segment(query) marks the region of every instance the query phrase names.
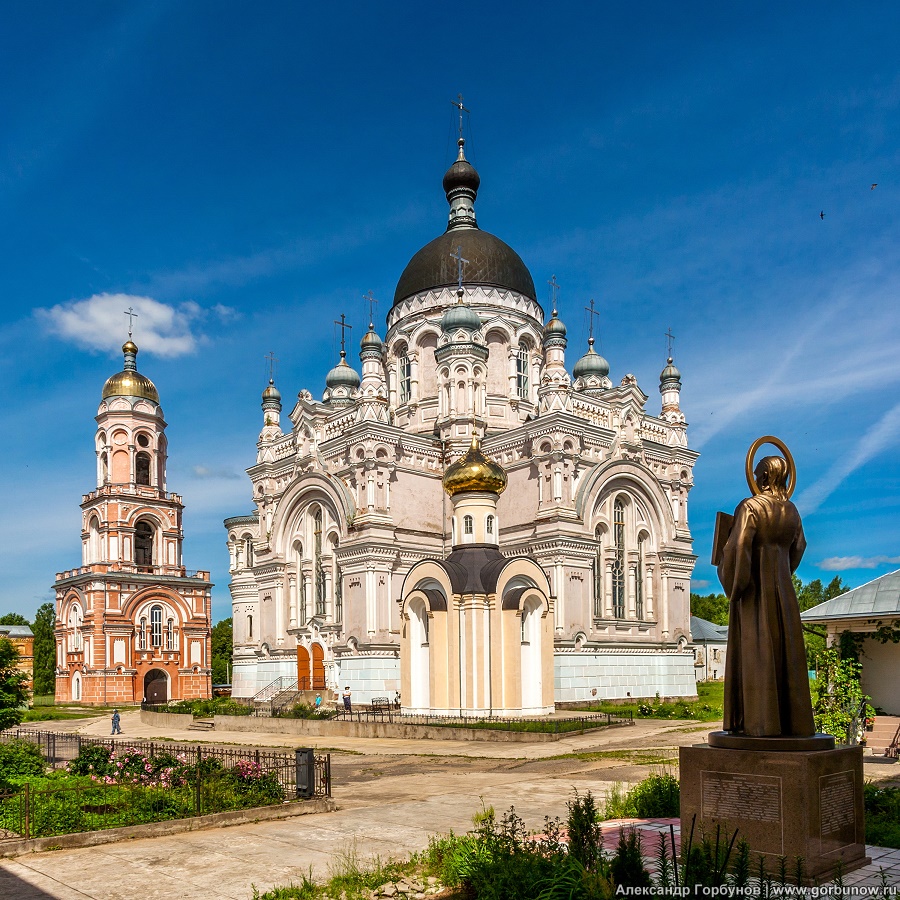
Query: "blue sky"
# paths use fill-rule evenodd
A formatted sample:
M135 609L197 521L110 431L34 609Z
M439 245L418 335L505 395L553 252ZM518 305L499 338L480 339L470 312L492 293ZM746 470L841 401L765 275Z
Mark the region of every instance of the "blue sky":
M446 226L441 177L453 154L453 98L460 91L471 109L468 154L482 176L478 223L517 248L541 288L556 273L572 366L585 347L585 304L594 297L601 312L600 339L615 380L634 372L657 412L667 327L674 329L691 445L701 451L689 505L698 561L695 590L718 589L708 559L716 509L732 509L745 493L743 455L755 436L774 432L790 445L800 470L797 494L810 545L799 574L860 584L900 564L900 347L898 218L900 135L899 7L883 2L851 12L845 4L388 4L35 2L7 7L0 39L0 242L0 371L3 379L0 556L5 574L0 609L32 614L60 570L80 562L80 496L94 485L93 420L103 381L120 367L128 304L138 306L139 369L156 382L169 425L169 488L185 496L186 565L213 570L215 619L231 613L222 518L251 510L246 467L254 462L267 352L277 353L279 386L287 401L306 387L319 397L336 354L333 319L345 311L361 337L365 291L379 298L380 331L400 273L411 255Z

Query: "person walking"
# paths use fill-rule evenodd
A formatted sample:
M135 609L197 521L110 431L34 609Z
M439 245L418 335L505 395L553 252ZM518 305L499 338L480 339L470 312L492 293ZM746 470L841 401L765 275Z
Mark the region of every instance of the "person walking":
M120 715L117 709L114 709L112 716L112 730L111 734L114 735L122 733L120 725Z
M345 686L344 693L343 691L342 698L345 712L352 713L351 692L349 686Z
M318 711L322 704L322 697L319 692L316 696L314 704L316 712Z

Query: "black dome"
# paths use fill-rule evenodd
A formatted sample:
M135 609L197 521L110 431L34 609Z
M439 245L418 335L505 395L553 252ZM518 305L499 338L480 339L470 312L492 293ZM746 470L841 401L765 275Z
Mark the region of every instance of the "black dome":
M477 228L458 228L449 230L419 250L408 263L399 280L395 293L394 304L412 295L429 289L455 286L458 282L457 261L450 257L460 248L467 262L464 271L463 283L489 286L512 290L536 301L536 295L532 277L519 255L503 241L491 234Z

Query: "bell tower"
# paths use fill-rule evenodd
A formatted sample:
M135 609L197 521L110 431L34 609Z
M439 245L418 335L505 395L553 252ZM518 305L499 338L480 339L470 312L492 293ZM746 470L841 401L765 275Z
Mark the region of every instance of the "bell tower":
M103 704L211 697L210 641L211 627L211 587L208 572L187 573L183 564L182 497L167 491L166 474L167 451L166 424L155 384L136 369L137 347L130 338L123 346L123 369L106 380L96 418L96 488L82 497L82 558L80 567L59 573L54 587L57 599L57 700Z

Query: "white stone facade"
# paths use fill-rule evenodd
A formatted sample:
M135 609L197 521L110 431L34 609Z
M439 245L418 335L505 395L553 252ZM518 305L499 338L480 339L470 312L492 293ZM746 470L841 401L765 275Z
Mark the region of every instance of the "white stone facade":
M503 555L533 557L550 583L557 701L632 696L695 694L689 624L690 577L694 564L687 502L697 453L687 447L687 426L679 405L680 375L670 362L660 377L661 411L654 415L634 377L626 374L613 386L607 362L590 348L569 374L565 363L566 335L555 310L547 324L529 273L513 250L475 225L474 201L478 178L461 153L443 182L452 210L449 230L416 254L401 277L383 344L372 325L360 344L361 377L343 359L328 374L322 402L302 389L282 430L280 396L272 383L263 395L263 426L250 476L256 510L227 520L234 622L234 696L249 697L278 677L295 672L313 688L351 688L357 702L400 689L401 594L406 573L421 560L446 558L453 544L468 537L454 534L451 505L442 488L442 475L478 434L484 451L508 473L509 487L498 499L492 527ZM464 258L459 286L456 255Z

